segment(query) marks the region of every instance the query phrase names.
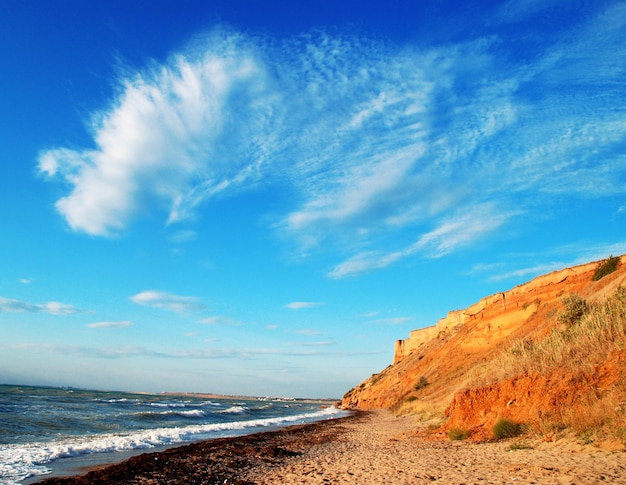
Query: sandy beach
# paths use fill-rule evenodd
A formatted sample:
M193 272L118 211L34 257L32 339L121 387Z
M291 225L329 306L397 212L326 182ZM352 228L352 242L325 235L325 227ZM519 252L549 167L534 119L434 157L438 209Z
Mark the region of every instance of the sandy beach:
M41 482L47 485L122 484L416 484L428 483L465 484L594 484L599 483L626 484L626 455L623 451L610 452L564 440L549 443L540 441L525 442L529 447L511 450L511 441L474 443L469 441L451 441L446 437L426 433L426 426L412 417L396 417L386 411L374 411L337 419L242 437L207 441L134 457L122 463L91 471L80 477L50 478Z

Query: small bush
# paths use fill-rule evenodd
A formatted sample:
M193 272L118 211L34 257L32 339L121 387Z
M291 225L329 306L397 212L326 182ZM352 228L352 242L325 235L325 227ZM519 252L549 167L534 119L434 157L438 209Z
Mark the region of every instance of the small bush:
M462 429L460 428L453 428L448 431L448 436L450 440L455 441L464 440L470 436L470 432Z
M559 322L563 324L573 325L579 322L589 310L589 306L586 300L575 294L570 294L562 299L565 306L565 308L559 316Z
M593 281L597 281L606 276L616 271L620 261L620 257L615 257L611 255L608 259L603 261L599 263L593 276Z
M422 389L430 384L426 377L424 376L422 376L414 387L415 391L420 390Z
M498 421L494 426L492 430L494 435L496 439L503 439L512 438L518 436L522 433L522 426L519 424L507 419L503 418Z

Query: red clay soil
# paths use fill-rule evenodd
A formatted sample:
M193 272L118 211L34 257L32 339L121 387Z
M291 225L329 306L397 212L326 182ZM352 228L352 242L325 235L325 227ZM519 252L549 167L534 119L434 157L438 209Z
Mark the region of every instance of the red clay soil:
M605 399L612 403L624 400L624 390L615 387L626 380L626 350L615 354L603 364L596 367L592 372L577 374L554 372L547 376L535 373L530 375L508 379L486 387L465 390L456 394L446 411L447 421L443 430L458 428L472 432L472 439L488 439L493 437L491 430L499 419L506 418L514 422L540 426L542 418L554 423L561 423L578 419L592 420L594 416L583 416L595 402L599 402Z

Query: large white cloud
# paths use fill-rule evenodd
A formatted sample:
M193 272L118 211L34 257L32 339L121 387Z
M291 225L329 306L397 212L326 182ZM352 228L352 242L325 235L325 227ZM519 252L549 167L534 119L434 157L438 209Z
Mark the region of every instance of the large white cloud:
M208 49L199 56L176 56L163 66L156 65L151 69L124 80L118 97L110 107L94 117L93 130L95 148L81 151L63 148L46 151L39 158L39 169L48 176L60 175L73 185L72 193L57 202L57 208L73 229L96 235L112 235L125 228L133 217L142 212L161 207L166 210L170 221L184 218L202 199L259 176L254 168L263 162L265 155L259 147L271 140L270 122L251 132L250 126L261 122L272 114L265 109L265 73L253 56L238 44L236 35L218 39L213 38Z

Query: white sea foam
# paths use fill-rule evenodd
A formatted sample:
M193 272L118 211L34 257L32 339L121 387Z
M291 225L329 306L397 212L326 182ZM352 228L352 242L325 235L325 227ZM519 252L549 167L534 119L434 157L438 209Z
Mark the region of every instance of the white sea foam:
M155 402L151 403L147 403L147 405L154 407L162 407L171 408L186 407L187 405L186 403L178 402L163 403L161 402Z
M127 403L127 402L135 404L141 404L141 401L138 399L119 398L103 399L102 399L97 398L93 400L97 402L116 403Z
M218 411L219 413L230 414L242 414L246 412L247 408L244 406L239 405L235 405L228 408L224 410Z
M163 415L170 415L186 417L204 417L205 413L201 410L195 409L197 410L192 410L176 411L172 410L160 412L156 414Z
M218 407L222 406L222 404L213 402L211 401L206 401L199 404L202 406L207 406Z
M156 446L173 444L226 435L244 434L265 427L278 427L301 422L309 422L341 416L346 413L333 407L313 412L296 415L223 423L218 423L171 428L159 428L124 434L108 434L89 437L74 437L70 439L59 441L0 446L0 484L5 485L16 485L29 476L46 474L51 470L45 466L57 459L95 453L122 451L151 448ZM243 406L234 406L224 411L239 409Z

